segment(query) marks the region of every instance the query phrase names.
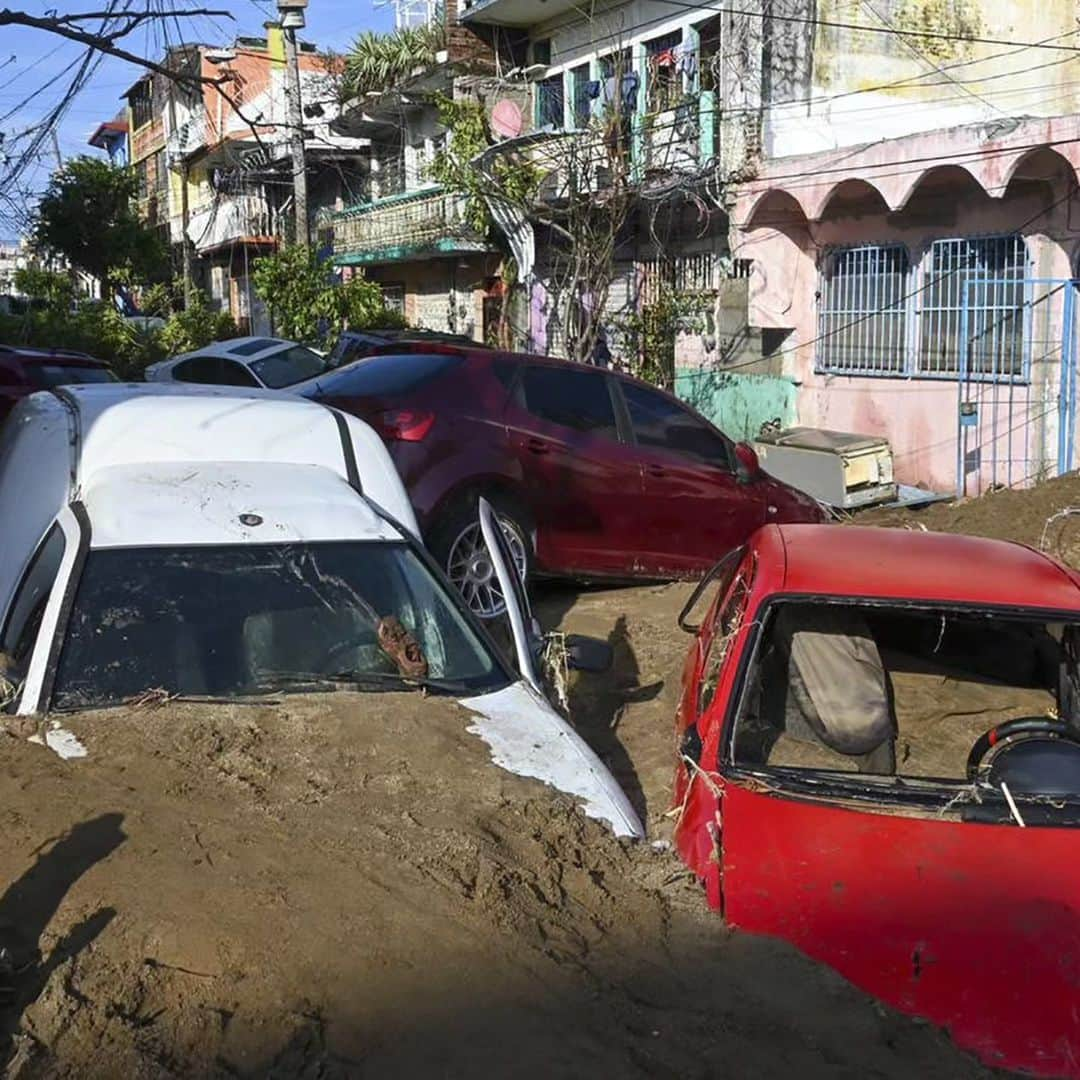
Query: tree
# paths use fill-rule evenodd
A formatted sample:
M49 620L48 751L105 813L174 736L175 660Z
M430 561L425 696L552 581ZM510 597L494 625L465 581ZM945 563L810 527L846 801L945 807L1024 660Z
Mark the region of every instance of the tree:
M43 268L35 263L25 267L17 269L14 275L14 285L17 290L32 299L45 301L49 308L64 311L70 307L74 292L71 280L68 275Z
M548 285L567 355L576 361L590 361L601 329L615 269L615 257L637 197L630 158L630 117L619 97L583 131L538 141L527 149L506 150L494 141L479 103L442 97L437 100L441 123L449 131L449 142L433 161L430 175L448 189L467 196L466 218L473 229L508 241L506 225L541 230L546 240ZM511 278L517 282L521 268L515 266ZM510 260L515 245L507 243Z
M35 242L40 247L63 256L71 265L100 280L104 295L112 292L118 275L126 273L138 281L149 281L167 273L167 259L165 246L159 234L139 220L134 204L138 186L135 171L89 157L77 157L54 173L37 209L33 232Z
M385 308L381 288L361 275L341 284L336 282L332 266L318 260L315 250L308 245L291 245L274 254L259 259L253 264L252 277L256 292L268 305L277 333L298 341L315 344L336 338L345 327L356 329L404 325L399 315Z

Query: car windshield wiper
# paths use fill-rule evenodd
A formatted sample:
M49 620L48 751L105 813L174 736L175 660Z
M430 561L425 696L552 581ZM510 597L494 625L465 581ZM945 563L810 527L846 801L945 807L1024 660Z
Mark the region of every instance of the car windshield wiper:
M248 687L244 692L261 693L277 691L302 692L305 688L356 689L388 692L419 689L434 693L456 695L473 693L473 689L461 680L407 677L396 673L344 671L329 673L286 671L264 673L264 678Z

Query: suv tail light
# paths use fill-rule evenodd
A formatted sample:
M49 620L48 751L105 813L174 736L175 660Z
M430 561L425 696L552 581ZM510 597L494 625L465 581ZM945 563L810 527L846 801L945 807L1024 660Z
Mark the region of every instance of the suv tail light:
M373 417L374 426L385 439L410 442L418 442L424 439L430 430L435 420L434 412L402 409L382 412Z

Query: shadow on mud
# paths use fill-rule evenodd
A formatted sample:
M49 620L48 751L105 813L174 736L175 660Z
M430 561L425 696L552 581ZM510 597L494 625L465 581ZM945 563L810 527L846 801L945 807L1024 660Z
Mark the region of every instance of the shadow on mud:
M8 1057L12 1034L18 1029L22 1012L38 998L55 969L90 945L116 915L115 909L103 906L87 916L52 946L47 956L42 953L42 939L69 890L88 871L125 842L122 814L110 813L77 824L66 833L45 843L36 851L34 863L0 897L0 946L4 951L0 965L0 1035L3 1041L0 1059Z
M602 673L574 673L570 680L568 697L570 717L575 727L610 769L643 821L648 821L651 808L632 760L620 738L618 726L622 712L627 705L654 700L664 690L664 680L641 685L641 669L631 640L626 615L619 615L605 636L613 655L611 669ZM538 590L534 600L536 615L545 631L560 625L573 604L587 588L549 585Z

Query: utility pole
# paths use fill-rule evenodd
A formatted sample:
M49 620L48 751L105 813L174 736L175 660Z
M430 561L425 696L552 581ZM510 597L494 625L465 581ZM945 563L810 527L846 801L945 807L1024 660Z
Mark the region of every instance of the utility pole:
M188 235L189 221L189 195L188 190L189 166L183 138L177 125L175 93L177 85L173 84L168 87L169 138L173 140L176 148L175 155L179 160L181 216L181 245L183 292L185 309L190 308L192 300L193 273L192 269L192 251ZM167 150L164 159L168 168L169 155Z
M305 244L309 243L307 185L301 89L296 32L305 26L305 11L308 0L278 0L277 4L283 31L286 65L285 77L287 106L287 118L291 139L291 154L294 194L294 238L296 243Z

